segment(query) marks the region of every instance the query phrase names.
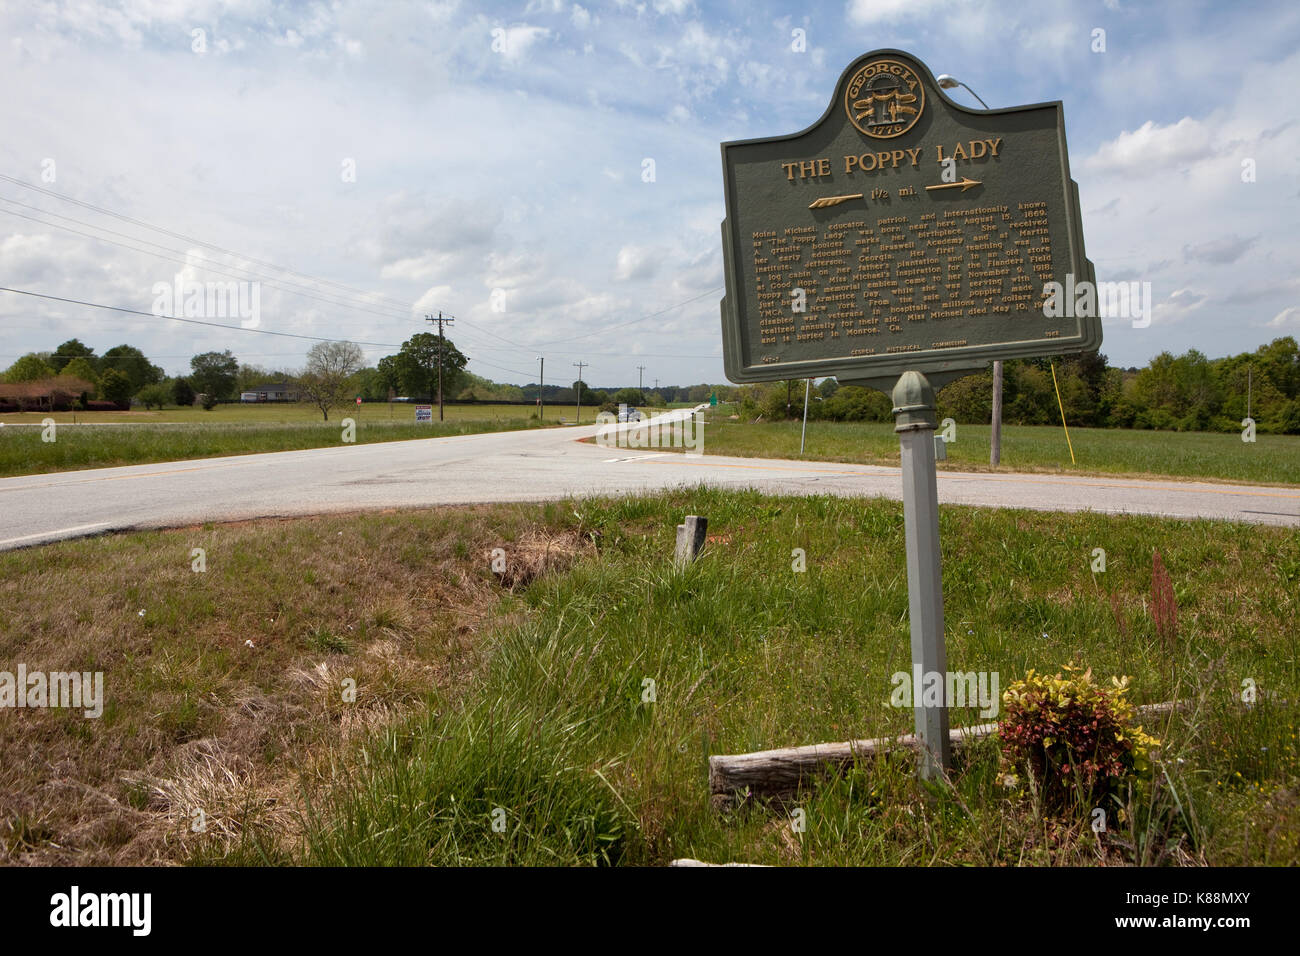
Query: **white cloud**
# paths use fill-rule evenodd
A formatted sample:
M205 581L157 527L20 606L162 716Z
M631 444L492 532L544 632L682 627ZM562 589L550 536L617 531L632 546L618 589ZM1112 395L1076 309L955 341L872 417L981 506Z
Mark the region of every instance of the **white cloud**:
M1217 155L1222 148L1222 129L1185 116L1173 125L1161 125L1149 120L1133 131L1124 131L1113 140L1103 143L1093 155L1084 160L1084 165L1089 169L1108 172L1122 172L1134 175L1165 175L1172 167Z
M1273 18L1218 18L1199 8L1178 16L1151 8L1093 13L1108 30L1108 54L1087 51L1091 26L1068 0L1024 4L815 0L795 16L777 0L725 7L687 2L534 0L503 14L486 4L199 2L70 2L0 6L0 85L30 93L7 101L0 170L37 183L43 156L58 162L56 191L383 297L358 300L337 286L308 284L322 302L267 285L263 292L264 328L400 343L422 311L443 308L513 341L538 344L584 334L588 339L522 354L457 324L454 339L471 356L518 368L599 357L575 351L618 352L588 373L603 384L629 381L623 350L605 347L599 330L682 302L721 286L719 141L799 131L823 113L842 67L873 45L915 50L935 70L954 70L993 105L1063 99L1089 254L1103 276L1153 280L1167 334L1160 339L1108 324L1106 350L1114 361L1142 365L1155 351L1196 346L1213 355L1255 346L1272 319L1294 331L1296 291L1280 279L1294 274L1300 243L1285 212L1294 206L1300 130L1270 93L1300 83L1300 56L1272 53L1297 47L1300 12L1280 7ZM171 277L178 264L7 216L0 216L0 270L13 286L148 310L150 284ZM278 350L258 336L239 336L0 295L7 351L36 351L77 334L100 349L130 340L176 373L195 351L230 347L242 356ZM650 351L715 354L718 347L717 295L706 295L643 326L672 332L675 344ZM697 381L721 378L720 362L684 360L648 372ZM190 52L190 28L205 27L214 62ZM791 27L808 29L809 55L790 54ZM14 195L81 218L92 214L20 191ZM658 182L641 182L641 159L656 158ZM1257 161L1257 183L1241 182L1241 159ZM490 311L493 288L507 290L507 313ZM356 159L356 182L339 178L344 158ZM503 53L493 53L491 31L500 27ZM989 50L1017 50L990 61Z
M617 255L615 278L620 281L649 278L654 275L660 263L662 256L659 250L629 245L621 247Z
M1184 260L1191 262L1200 262L1210 264L1231 264L1241 258L1258 240L1259 236L1239 237L1234 234L1196 245L1184 245L1183 250Z
M1267 323L1268 326L1276 328L1292 324L1300 325L1300 308L1292 306L1282 310Z
M922 19L930 17L936 9L942 9L946 11L945 15L959 20L963 14L962 7L966 4L959 0L850 0L847 7L847 14L850 21L857 25L891 24L904 19Z
M537 41L551 37L551 32L548 28L524 24L510 27L498 28L502 33L493 33L493 50L501 54L507 61L516 62L522 60Z

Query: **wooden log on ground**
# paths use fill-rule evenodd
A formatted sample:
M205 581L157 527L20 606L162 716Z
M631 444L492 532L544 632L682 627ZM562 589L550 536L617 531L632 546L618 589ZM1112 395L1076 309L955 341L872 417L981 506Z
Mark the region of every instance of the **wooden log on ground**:
M793 796L805 781L829 769L841 772L858 759L905 747L915 750L918 744L914 734L898 736L809 745L733 755L712 755L709 759L709 783L712 804L720 809L735 801L746 797L767 798L784 798ZM992 734L998 728L996 722L949 730L949 739L953 746Z
M904 748L916 751L918 744L914 734L810 745L733 755L714 755L709 757L709 786L712 805L719 810L748 798L785 799L795 796L802 784L827 770L843 773L855 760ZM995 733L999 725L995 722L951 729L949 733L950 744L955 748ZM1152 717L1186 707L1186 702L1163 702L1137 707L1139 717Z
M721 864L710 863L690 858L679 858L670 862L669 867L758 867L763 868L768 865L763 864L755 864L736 862L729 862Z

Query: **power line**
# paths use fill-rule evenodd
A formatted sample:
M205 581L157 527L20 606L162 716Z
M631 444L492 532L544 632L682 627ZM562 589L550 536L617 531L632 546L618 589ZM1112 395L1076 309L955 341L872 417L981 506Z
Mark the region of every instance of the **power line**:
M381 343L314 336L296 333L289 333L257 328L246 328L201 320L172 316L160 316L137 310L39 293L31 291L0 287L0 292L9 292L39 298L146 317L212 327L232 331L238 331L316 341L347 341L359 346L366 350L379 349L390 349L399 350L403 346L392 343ZM479 359L469 359L473 362L528 377L532 373L499 365Z
M409 319L409 304L378 293L367 292L345 284L294 270L263 259L237 252L207 241L175 231L0 173L1 180L42 194L167 236L271 269L286 275L299 277L317 285L331 286L371 304L392 303L388 311L382 312L362 307L356 303L321 297L283 286L311 287L286 279L272 279L243 266L226 266L243 274L255 276L281 291L327 304L375 315L382 318ZM27 220L80 235L86 238L186 265L194 265L196 260L207 265L207 271L246 281L245 276L213 267L211 260L138 237L39 208L16 200L0 197L1 201L96 230L187 257L181 259L115 241L100 235L86 233L68 226L40 219L10 210L0 210ZM719 286L659 311L602 329L548 342L521 344L463 318L464 324L484 335L488 335L520 351L533 352L551 345L577 341L639 323L660 316L706 296L722 291ZM50 296L43 296L51 299L153 317L152 313L147 313ZM236 327L165 315L169 319L226 328ZM285 333L268 333L325 341L334 341L329 339ZM519 370L475 360L492 367L523 374ZM661 357L686 358L714 358L718 356L666 356ZM478 344L477 348L506 351L500 348ZM326 290L316 289L326 295L335 294ZM240 331L267 331L246 328ZM25 294L23 290L9 290ZM397 346L377 345L384 348Z
M562 343L587 338L593 335L602 335L615 330L660 316L706 296L725 290L722 286L707 291L659 311L622 323L602 329L572 337L557 340L553 340L549 343L541 343L533 346L534 348L548 344Z
M191 243L268 267L277 271L307 279L319 284L331 285L350 292L366 295L371 294L342 283L317 277L281 266L275 263L242 254L209 242L169 230L97 205L73 198L52 190L0 173L0 179L82 207L127 222ZM409 308L409 304L384 296L379 296L404 309Z
M185 265L192 265L189 257L182 259L130 245L100 236L87 233L59 223L54 223L12 210L0 208L0 212L70 232L87 238ZM289 294L360 312L364 312L386 318L408 319L410 315L393 311L381 312L365 308L350 302L329 299L292 289L284 288L278 283L283 280L268 279L238 266L227 267L259 277L257 281L264 281L269 285ZM209 266L204 270L242 281L249 281L246 276L230 272L225 269ZM178 250L170 249L137 237L128 237L136 241L155 246L178 255L188 255ZM40 210L47 215L65 218L93 229L103 229L101 227ZM212 262L201 257L194 257L203 262ZM14 202L1 196L0 201Z
M191 256L187 253L138 237L131 236L35 207L0 196L0 201L36 210L44 214L135 241L186 257L182 259L119 242L57 223L51 222L11 210L0 210L10 215L40 224L63 230L86 238L171 261L183 265L193 265L195 260L201 263L212 263L213 261L200 256ZM406 319L409 315L395 310L382 312L366 308L354 303L336 299L324 298L291 288L285 288L280 284L290 280L277 280L238 266L221 263L223 269L208 264L205 271L247 282L246 275L251 275L286 293L336 306L385 318ZM481 333L507 343L509 347L492 346L475 343L476 348L498 351L535 352L539 347L544 348L545 342L540 346L519 344L462 318L462 322ZM569 338L553 341L558 342L573 341L650 319L666 313L721 289L714 289L657 312L606 329ZM659 354L641 353L647 357L676 358L718 358L716 354L708 355ZM616 357L624 353L585 353ZM371 297L387 298L370 293L359 293ZM581 354L556 351L554 355ZM259 261L249 257L244 257L251 261ZM302 284L289 282L292 286ZM238 270L232 273L226 269ZM239 253L227 253L235 256Z
M161 316L138 310L119 307L5 287L0 287L0 292L10 292L39 298L153 318L212 327L221 329L324 342L347 341L360 346L373 346L377 348L401 348L391 343L377 343L282 332L257 328L246 328L242 326L233 326L202 320L172 316Z

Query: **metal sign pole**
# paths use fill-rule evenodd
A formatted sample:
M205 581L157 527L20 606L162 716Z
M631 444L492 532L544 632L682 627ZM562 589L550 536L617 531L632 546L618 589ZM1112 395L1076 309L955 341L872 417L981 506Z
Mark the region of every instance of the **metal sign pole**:
M901 453L907 574L908 579L915 731L921 749L919 774L924 780L942 777L952 767L946 694L946 655L941 577L934 433L937 427L934 391L924 374L908 371L902 374L893 390L894 412ZM931 700L936 680L938 701Z
M806 380L805 402L803 418L803 423L801 433L801 439L800 456L804 454L807 418L811 378Z

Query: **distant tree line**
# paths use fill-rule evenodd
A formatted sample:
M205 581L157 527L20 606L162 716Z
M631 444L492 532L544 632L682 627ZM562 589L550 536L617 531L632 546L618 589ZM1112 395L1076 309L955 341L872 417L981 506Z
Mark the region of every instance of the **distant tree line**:
M803 414L804 379L742 386L706 383L638 388L596 389L581 381L543 386L500 384L466 371L467 357L449 338L423 331L410 337L397 352L366 368L361 348L346 342L320 342L309 351L306 366L298 371L241 363L231 351L197 353L190 361L190 375L169 378L136 347L120 344L100 354L74 337L52 351L23 354L0 377L0 411L154 407L201 404L209 408L271 382L289 382L328 418L330 409L359 398L376 402L398 397L436 402L440 348L445 400L536 402L539 392L547 405L578 404L612 410L619 404L644 407L705 403L712 397L735 406L742 419L796 419ZM1003 421L1009 424L1054 424L1060 421L1053 370L1068 423L1076 426L1237 432L1248 411L1260 432L1300 434L1300 346L1288 335L1249 352L1211 360L1195 349L1178 356L1163 351L1142 368L1111 368L1104 354L1094 353L1061 358L1004 362ZM815 385L809 418L838 421L891 421L891 400L876 390L841 385L828 377ZM987 423L991 418L992 372L987 370L951 382L938 393L938 415L964 423Z
M1248 409L1260 432L1300 434L1300 346L1288 335L1252 351L1213 360L1194 349L1178 356L1162 351L1143 368L1126 370L1109 366L1104 354L1092 353L1068 357L1008 361L1004 363L1003 422L1009 424L1058 424L1061 416L1053 379L1053 364L1067 423L1084 427L1239 432ZM809 419L886 422L892 420L891 402L884 393L856 386L839 386L833 378L817 384L809 410ZM951 382L937 394L938 415L963 423L989 423L992 415L992 373L990 369ZM803 413L804 379L741 388L739 415L768 420L800 417Z

